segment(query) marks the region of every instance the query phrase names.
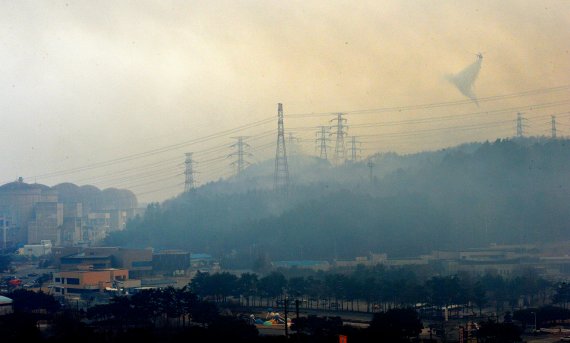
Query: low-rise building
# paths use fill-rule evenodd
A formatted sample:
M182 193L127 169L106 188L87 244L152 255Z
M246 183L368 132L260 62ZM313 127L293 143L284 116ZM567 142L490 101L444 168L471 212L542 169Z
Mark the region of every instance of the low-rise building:
M292 260L288 261L278 261L272 262L273 267L278 268L290 268L309 269L317 271L319 270L326 271L330 269L330 264L328 261L318 260Z
M336 267L355 267L359 265L369 266L372 265L372 264L369 258L364 256L360 256L353 259L338 259L334 261L335 268Z
M543 270L545 275L550 278L554 280L567 278L570 274L570 256L567 255L563 256L558 256L554 257L550 256L540 256L538 266Z
M52 244L50 240L43 240L38 244L30 244L24 245L24 247L20 249L19 253L22 255L30 257L39 257L51 254L52 250Z
M207 269L211 267L216 261L214 259L210 254L202 253L191 253L190 258L191 267L196 270L203 269Z
M117 252L112 254L112 261L114 266L118 268L124 268L129 270L129 278L140 278L152 274L153 266L153 254L152 249L139 249L119 248Z
M152 274L152 264L153 256L152 249L140 249L112 247L55 247L53 251L55 267L64 270L81 269L83 270L90 269L111 268L128 269L131 278L138 278Z
M382 262L382 264L388 267L401 267L405 266L424 265L428 265L429 261L429 260L424 258L418 257L412 257L410 258L390 258Z
M110 254L102 255L89 255L84 252L80 253L63 257L60 259L61 263L60 268L62 270L69 270L80 269L84 270L95 269L100 269L109 268L113 267L112 262L112 257Z
M152 268L153 272L157 274L170 275L185 275L190 267L190 253L186 251L178 250L164 250L164 251L153 253L152 258Z
M140 280L129 279L128 270L124 269L107 268L109 269L91 270L84 270L62 271L53 275L53 281L54 291L56 295L64 295L72 294L79 295L88 293L101 292L107 289L130 289L142 286Z

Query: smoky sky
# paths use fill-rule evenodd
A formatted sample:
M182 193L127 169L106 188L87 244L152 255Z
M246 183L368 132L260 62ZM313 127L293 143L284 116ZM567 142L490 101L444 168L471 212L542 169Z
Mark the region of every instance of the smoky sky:
M23 175L29 183L35 181L51 185L65 181L109 187L116 185L105 176L179 156L182 164L185 152L233 144L230 135L197 145L97 169L42 178L46 173L77 168L195 139L276 115L276 103L283 102L286 113L333 112L460 100L465 97L445 79L445 75L457 73L475 61L477 51L486 52L474 92L481 97L570 84L570 1L417 1L101 1L0 1L0 113L2 117L2 155L6 161L0 171L0 180L7 182ZM367 154L382 151L410 152L439 148L471 140L491 139L506 132L445 132L423 141L400 139L367 142ZM368 114L348 119L350 123L406 120L447 114L442 110ZM480 105L482 110L564 99L561 94L527 99L512 99L503 104ZM141 196L142 200L161 200L176 193L174 185L184 180L180 174L170 174L175 181L156 181L154 186L167 185L171 190ZM224 162L201 170L200 181L214 180L227 173ZM328 118L291 119L284 124L291 129L328 123ZM438 126L438 122L420 128L395 125L381 129L388 135ZM276 128L269 124L243 133L253 135ZM269 158L274 150L259 151L255 159ZM315 134L299 129L297 134L309 140ZM133 185L123 182L115 186L137 186L154 179L150 177ZM479 110L474 106L449 111L466 112ZM514 119L514 113L502 113L500 119ZM361 134L373 134L380 127ZM308 142L305 151L313 151ZM134 192L146 192L142 186Z

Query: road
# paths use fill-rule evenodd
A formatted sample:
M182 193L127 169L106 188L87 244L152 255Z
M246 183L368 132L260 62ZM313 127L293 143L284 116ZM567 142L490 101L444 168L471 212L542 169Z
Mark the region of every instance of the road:
M560 342L560 340L561 336L549 335L547 336L542 337L530 336L523 336L523 341L529 343L547 343Z

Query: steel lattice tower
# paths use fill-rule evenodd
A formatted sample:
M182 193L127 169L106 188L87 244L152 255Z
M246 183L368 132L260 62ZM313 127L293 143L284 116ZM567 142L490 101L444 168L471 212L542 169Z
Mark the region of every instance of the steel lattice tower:
M330 140L328 137L327 133L328 133L327 127L323 126L320 126L321 130L316 132L317 137L316 141L317 145L316 149L320 149L320 152L319 157L322 159L326 160L328 159L327 154L328 143Z
M288 140L290 145L292 144L296 144L297 140L299 140L295 137L295 133L293 132L288 132Z
M278 127L277 140L275 161L274 182L274 191L282 191L286 192L288 189L290 180L289 179L289 175L285 142L284 134L283 111L283 107L281 103L278 103Z
M335 165L339 165L346 160L346 151L345 147L344 138L347 133L345 130L347 129L346 123L346 119L343 118L343 113L338 113L336 119L331 120L331 122L335 120L337 121L336 127L336 131L330 134L336 135L336 139L334 155L334 161Z
M551 135L553 139L555 139L557 138L556 121L556 116L552 115L551 118Z
M517 113L517 122L516 120L517 126L517 137L523 137L523 120L522 113Z
M356 136L352 136L351 143L351 159L350 159L353 163L357 161L359 157L359 153L362 149L360 148L361 142L357 141L357 137Z
M289 152L289 156L294 156L298 154L299 153L297 144L299 141L300 140L296 137L295 136L294 132L288 132L288 140Z
M373 184L373 169L374 165L370 159L367 164L367 165L369 169L369 175L370 183Z
M185 192L188 192L196 188L196 185L194 177L193 162L192 157L193 153L186 153L185 156L186 156L185 163Z
M236 167L236 175L239 176L250 163L245 159L245 156L252 156L251 153L244 151L251 146L245 142L245 139L249 137L245 136L241 136L237 137L231 137L238 141L229 147L237 149L236 151L228 155L228 157L236 157L236 160L231 163L231 165Z

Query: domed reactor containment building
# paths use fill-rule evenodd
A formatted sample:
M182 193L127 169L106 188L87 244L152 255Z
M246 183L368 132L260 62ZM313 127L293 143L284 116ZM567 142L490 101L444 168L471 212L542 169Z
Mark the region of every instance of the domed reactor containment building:
M93 186L80 186L70 183L64 183L51 187L39 184L27 184L21 179L0 186L0 249L9 249L22 246L26 244L40 244L48 241L54 246L90 245L104 239L111 231L124 230L127 220L133 217L137 206L137 198L131 191L112 188L101 190Z

